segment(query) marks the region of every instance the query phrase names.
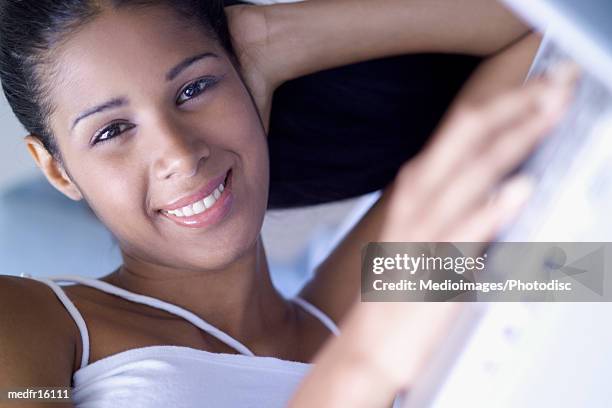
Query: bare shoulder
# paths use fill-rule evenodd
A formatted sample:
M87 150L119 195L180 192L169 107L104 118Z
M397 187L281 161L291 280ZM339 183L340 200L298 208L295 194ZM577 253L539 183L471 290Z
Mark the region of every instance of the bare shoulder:
M34 280L9 276L0 276L0 367L0 387L56 387L69 386L75 362L75 349L78 332L71 318L50 288L44 284Z

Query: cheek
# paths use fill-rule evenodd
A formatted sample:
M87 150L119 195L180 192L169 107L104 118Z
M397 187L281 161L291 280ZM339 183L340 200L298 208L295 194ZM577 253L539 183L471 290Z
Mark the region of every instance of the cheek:
M72 164L73 172L78 176L76 181L92 209L100 219L121 243L123 249L144 259L153 259L168 264L219 265L229 262L250 247L259 234L267 205L269 182L269 166L267 140L257 111L246 89L236 76L214 100L195 115L180 116L180 125L185 131L185 136L193 139L200 138L211 146L211 162L233 163L236 170L236 216L222 229L215 232L214 236L207 234L197 235L198 245L181 245L168 254L166 242L192 239L195 234L174 228L167 228L150 217L147 208L147 197L159 189L149 170L153 157L150 152L155 150L141 134L121 142L121 154L98 152L98 159L76 152L65 161ZM208 251L201 251L202 244L211 250L213 255ZM199 248L195 252L190 248Z
M121 241L128 240L141 229L147 216L144 208L142 199L145 195L145 184L143 179L133 167L121 168L106 164L97 163L90 159L87 166L81 170L79 186L92 210L111 232Z
M215 133L221 135L220 143L227 150L232 151L239 159L240 172L251 196L261 196L258 200L264 202L263 206L266 207L269 181L269 162L267 140L260 118L247 90L238 78L231 86L224 103L219 105L217 116L223 122L225 129Z

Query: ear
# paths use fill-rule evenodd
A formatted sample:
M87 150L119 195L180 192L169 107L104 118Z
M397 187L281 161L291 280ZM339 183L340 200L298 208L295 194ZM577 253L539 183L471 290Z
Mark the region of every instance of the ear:
M60 162L50 154L41 141L40 138L34 135L27 135L24 139L29 152L38 167L44 174L49 182L59 191L71 199L77 201L81 200L83 197L80 191L70 178Z

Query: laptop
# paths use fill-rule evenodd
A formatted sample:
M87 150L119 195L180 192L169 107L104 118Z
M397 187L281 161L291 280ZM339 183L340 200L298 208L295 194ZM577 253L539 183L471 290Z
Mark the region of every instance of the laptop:
M500 303L471 303L419 379L406 395L402 406L406 408L427 407L609 407L612 403L612 303ZM536 192L517 220L498 236L498 241L537 242L612 242L612 0L503 0L516 13L545 34L529 75L537 75L551 69L561 60L575 60L583 69L574 102L558 127L521 169L537 179Z

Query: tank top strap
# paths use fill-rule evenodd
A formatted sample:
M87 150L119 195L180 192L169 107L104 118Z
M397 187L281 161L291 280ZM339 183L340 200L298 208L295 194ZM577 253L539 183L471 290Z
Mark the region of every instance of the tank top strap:
M330 332L336 336L340 335L339 329L332 319L323 312L318 308L309 302L299 296L295 296L293 299L294 302L300 306L306 311L312 315L316 318L325 326L330 330Z
M55 282L68 282L81 284L125 299L129 301L145 305L162 310L182 318L219 340L243 355L254 356L253 352L243 344L226 333L207 322L193 313L176 305L163 301L159 299L131 292L100 280L75 276L56 276L49 279Z
M45 284L50 287L60 301L64 306L74 321L79 331L81 339L82 345L81 361L80 368L84 368L88 364L89 358L90 346L89 333L85 322L81 314L73 303L66 294L62 287L52 280L53 279L32 276L28 274L22 274L21 277L33 279Z

